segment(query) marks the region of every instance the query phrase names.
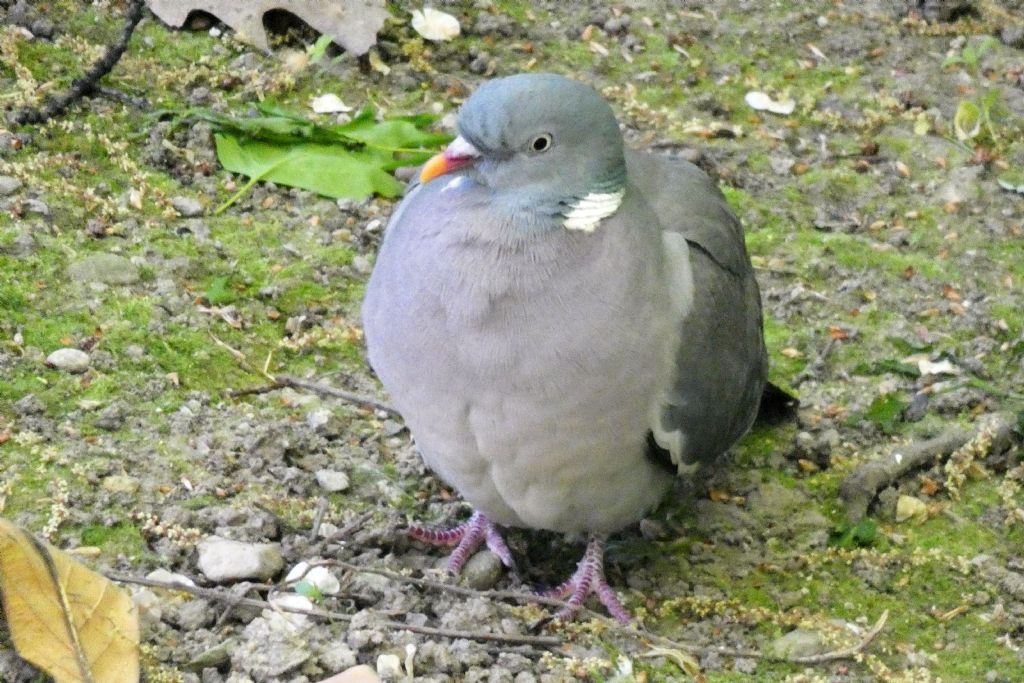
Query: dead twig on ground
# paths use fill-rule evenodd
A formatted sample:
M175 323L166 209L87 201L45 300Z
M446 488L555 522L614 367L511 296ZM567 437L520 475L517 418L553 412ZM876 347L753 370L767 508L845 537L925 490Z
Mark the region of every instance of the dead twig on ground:
M13 115L13 122L18 125L43 123L61 114L79 99L95 91L110 97L113 90L103 91L98 81L111 71L126 50L132 34L143 16L144 4L143 0L130 0L127 11L126 20L119 39L109 46L101 58L95 62L83 76L74 80L71 86L66 92L37 108L24 109Z
M622 625L617 621L585 608L581 614L592 620L597 621L606 629L644 642L651 643L666 651L681 651L701 655L716 654L724 656L741 657L798 664L819 664L832 661L854 658L865 650L883 629L890 613L886 610L868 632L856 643L848 647L814 655L795 657L774 655L754 650L744 650L716 647L676 641L653 633L635 625ZM510 600L523 603L541 604L563 609L566 603L557 599L513 591L477 590L430 579L413 577L387 570L373 567L364 567L340 560L324 560L311 565L336 566L349 571L374 573L399 582L470 597L482 597L498 600Z
M855 522L865 515L870 504L879 491L885 488L908 472L926 465L935 460L946 458L969 442L986 432L990 433L991 443L990 452L1001 452L1009 445L1015 425L1013 415L997 414L973 430L955 429L929 440L913 443L895 449L888 455L872 460L857 467L840 485L840 495L846 505L849 518Z
M271 384L245 389L235 390L228 392L228 396L234 398L250 395L257 395L279 390L285 388L292 388L301 389L376 410L380 410L397 417L401 417L398 411L391 406L375 399L337 388L315 380L307 380L286 375L267 375L249 366L252 372L267 377L272 380Z
M317 608L307 609L285 605L272 605L268 600L240 597L223 590L193 586L174 581L161 581L117 573L107 573L107 577L116 582L180 591L207 600L263 609L275 609L317 618L347 623L351 621L353 615ZM459 630L421 626L388 620L384 620L377 623L384 628L397 631L407 631L429 636L446 638L507 643L547 648L560 647L563 643L562 639L554 636L536 636Z

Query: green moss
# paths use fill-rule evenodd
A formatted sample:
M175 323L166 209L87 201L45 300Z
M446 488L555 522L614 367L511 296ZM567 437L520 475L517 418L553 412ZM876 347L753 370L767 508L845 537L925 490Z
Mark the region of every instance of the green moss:
M126 524L119 524L111 527L95 525L90 525L82 528L80 532L80 538L83 545L99 547L108 557L115 557L121 555L130 557L139 555L145 551L145 543L139 531L136 527Z

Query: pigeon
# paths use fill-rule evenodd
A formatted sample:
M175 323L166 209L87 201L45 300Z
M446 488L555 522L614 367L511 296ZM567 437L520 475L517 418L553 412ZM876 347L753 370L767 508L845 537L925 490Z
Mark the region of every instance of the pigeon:
M511 568L514 559L502 536L503 527L542 529L588 539L585 553L573 575L549 593L566 600L558 617L572 617L592 594L621 622L631 617L604 575L605 538L639 520L661 501L676 481L714 463L747 431L755 418L767 373L760 298L740 223L713 181L692 163L627 148L611 106L590 86L560 75L532 73L493 79L478 87L459 110L456 139L426 164L390 219L367 287L362 314L369 361L411 431L424 463L463 497L475 510L468 521L452 529L411 528L413 538L454 547L447 566L454 575L483 543Z

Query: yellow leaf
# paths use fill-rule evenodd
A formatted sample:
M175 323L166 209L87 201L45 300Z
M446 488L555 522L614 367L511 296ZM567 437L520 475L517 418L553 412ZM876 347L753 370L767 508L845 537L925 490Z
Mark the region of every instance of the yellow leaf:
M20 656L51 675L57 683L132 683L139 680L138 640L139 634L137 615L130 597L106 578L90 570L61 551L41 541L0 517L0 585L6 619L14 646Z

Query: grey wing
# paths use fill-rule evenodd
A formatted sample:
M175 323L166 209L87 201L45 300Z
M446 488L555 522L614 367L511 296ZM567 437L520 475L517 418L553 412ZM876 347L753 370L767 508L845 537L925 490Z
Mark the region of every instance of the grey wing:
M764 343L760 294L745 247L742 227L713 181L693 164L645 153L632 153L628 158L630 175L657 214L664 230L684 237L690 249L683 252L668 251L669 258L689 258L693 281L693 300L688 314L681 320L682 334L676 356L675 379L658 413L652 417L652 433L658 445L670 452L672 462L678 469L691 464L709 462L728 450L749 428L755 418L767 375L767 356Z

